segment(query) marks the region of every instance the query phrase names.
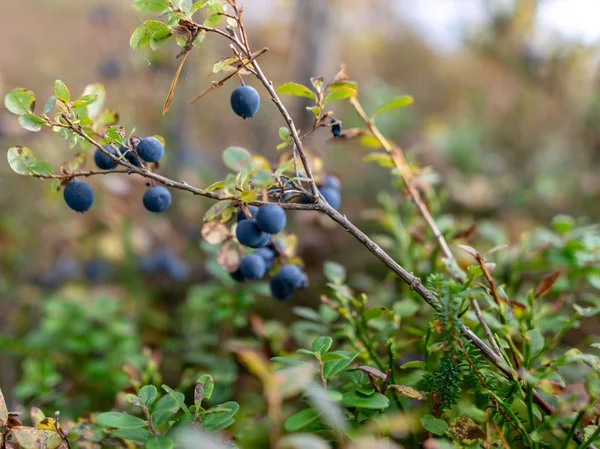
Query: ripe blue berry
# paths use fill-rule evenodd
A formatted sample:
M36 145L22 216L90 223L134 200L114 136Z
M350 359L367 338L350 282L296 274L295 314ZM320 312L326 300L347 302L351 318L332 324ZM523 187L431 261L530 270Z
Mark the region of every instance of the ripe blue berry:
M187 263L181 259L179 257L172 249L167 247L168 248L157 249L146 255L142 256L140 266L141 269L146 275L167 277L173 280L177 281L185 279L189 274L190 269Z
M256 89L250 86L240 86L233 91L230 100L233 111L239 116L245 119L253 117L259 109L260 103L260 97Z
M252 280L261 279L265 275L266 271L266 267L265 260L258 255L252 254L243 258L240 263L240 270L246 279Z
M168 189L162 186L155 186L148 189L144 194L143 199L143 203L146 209L152 212L160 213L167 209L171 203L171 195Z
M94 154L94 161L98 168L103 170L107 170L115 168L118 164L109 157L109 156L99 149L97 149ZM103 148L116 157L120 157L118 151L111 145L105 145Z
M68 206L75 211L82 213L88 210L92 205L94 201L94 192L92 188L88 183L74 179L66 185L64 191L64 198Z
M266 246L257 250L252 254L261 257L264 261L266 266L266 270L270 270L275 262L276 254L274 250L268 246Z
M306 288L308 281L306 275L298 265L286 265L281 268L275 276L271 279L270 284L272 295L279 300L287 300L292 296L296 288Z
M329 187L324 187L319 190L321 194L327 203L335 209L339 209L341 205L341 194L339 190Z
M322 187L326 187L331 188L337 190L341 190L341 183L340 179L336 176L332 175L326 175L323 180L322 183Z
M146 137L141 139L138 143L137 148L138 155L146 162L156 162L160 160L164 153L164 146L161 141L154 137Z
M243 220L248 219L248 217L241 207L236 214L236 219L238 223ZM248 206L249 209L253 219L254 218L255 218L258 211L258 207L254 206Z
M236 232L236 237L241 244L252 248L259 248L263 247L268 243L270 236L266 233L261 231L253 220L243 220L237 225Z
M342 124L334 118L332 116L332 122L331 131L334 138L336 138L340 136L342 131Z
M278 204L269 203L260 207L255 217L256 223L261 230L270 234L276 234L282 231L286 224L286 215L284 210Z

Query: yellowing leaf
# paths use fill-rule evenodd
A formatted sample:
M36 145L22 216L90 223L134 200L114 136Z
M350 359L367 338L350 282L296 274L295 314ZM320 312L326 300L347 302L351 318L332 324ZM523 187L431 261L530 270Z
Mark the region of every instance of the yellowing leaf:
M42 410L36 407L32 407L30 413L30 415L32 423L35 427L39 427L38 425L41 421L45 419L46 417Z
M66 446L61 437L57 432L49 430L31 427L19 426L12 427L8 435L10 439L15 441L20 449L39 449L42 447L45 449L55 449L60 446L62 448Z
M371 119L382 113L392 109L406 106L412 104L415 100L410 96L405 95L391 100L379 108L372 114Z
M229 235L229 231L227 227L222 223L218 221L214 220L208 222L203 225L201 232L202 237L210 244L218 244L224 241Z
M427 396L423 393L411 387L403 385L397 385L389 385L389 387L394 389L402 396L424 401L427 400Z
M2 426L8 419L8 411L4 398L1 388L0 390L0 426Z

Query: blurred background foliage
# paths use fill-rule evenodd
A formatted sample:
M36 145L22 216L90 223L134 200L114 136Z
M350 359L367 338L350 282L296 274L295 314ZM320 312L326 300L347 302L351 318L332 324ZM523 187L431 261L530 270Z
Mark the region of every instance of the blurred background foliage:
M580 225L599 219L600 86L597 45L554 33L550 38L540 17L546 4L561 2L527 0L466 2L482 11L477 21L455 26L456 46L433 40L437 2L429 1L430 29L413 23L417 1L252 0L247 2L247 25L255 48L270 47L260 64L276 85L289 80L308 84L310 75L334 76L343 61L360 87L359 97L369 112L397 94L412 94L416 104L378 119L381 130L404 149L411 160L428 169L417 179L448 236L477 224L477 228L457 238L483 250L505 242L513 245L498 257L496 275L513 289L534 285L541 277L511 279L511 269L523 261L521 249L537 227L548 226L557 214L581 217ZM320 333L302 321L289 326L293 306L269 299L262 284L238 286L214 263L214 248L201 243L200 228L207 201L175 191L172 209L159 217L142 212L143 179L124 176L95 177L91 181L99 195L91 212L78 216L64 206L61 193L50 192L49 183L14 175L6 163L0 165L0 384L13 405L30 403L59 408L71 414L108 407L133 377L162 378L166 383L190 385L198 371L211 372L218 382L217 402L245 389L226 343L235 338L269 342L281 351ZM227 50L224 43L211 38L193 52L183 71L169 114L161 116L162 105L178 63L173 42L157 51L131 52L128 38L142 19L126 0L0 1L0 90L3 95L16 85L34 90L41 99L50 96L53 79L62 79L76 92L95 80L106 84L108 106L118 111L122 124L141 135L162 134L168 143L161 170L171 178L206 187L225 173L220 151L235 144L275 160L281 118L266 97L253 121L241 121L229 112L230 85L212 92L193 105L187 102L211 83L211 67ZM360 161L369 150L352 141L331 143L325 130L311 136L306 146L323 157L325 170L341 175L344 195L342 210L411 271L424 276L434 269L435 248L424 227L386 169ZM312 286L294 298L294 306L318 307L324 284L322 265L325 260L339 260L349 271L349 284L382 303L391 302L402 289L379 262L348 235L312 213L289 213ZM6 149L15 144L26 145L57 166L71 156L69 149L48 133L26 134L7 111L0 113L0 146ZM578 251L596 251L596 242L568 246L560 235L546 229L543 255L530 258L526 269L544 271L576 264ZM311 117L301 99L285 98L300 128L309 128ZM347 129L361 124L350 106L340 102L335 113ZM599 283L597 272L584 269L576 273ZM586 329L572 336L574 345L582 341Z

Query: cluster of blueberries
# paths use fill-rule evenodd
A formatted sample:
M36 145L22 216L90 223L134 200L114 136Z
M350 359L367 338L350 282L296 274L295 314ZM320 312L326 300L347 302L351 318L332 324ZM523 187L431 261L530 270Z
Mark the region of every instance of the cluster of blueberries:
M279 253L278 243L270 237L280 232L284 229L287 221L285 211L278 205L271 202L260 207L251 206L247 207L251 216L250 218L243 209L239 210L236 217L237 221L236 236L239 242L243 245L257 250L241 259L239 269L230 274L234 280L241 282L252 280L262 279L268 271L272 268ZM278 300L285 300L290 299L296 289L306 288L308 284L308 277L298 265L289 264L281 267L276 274L270 281L271 294Z
M119 150L111 145L103 146L107 152L118 158L122 157L136 167L142 167L142 161L149 162L158 162L164 154L164 144L155 137L146 137L139 140L136 149L138 154L122 146ZM68 206L75 211L82 213L88 210L94 202L94 192L91 186L86 182L74 178L64 187L64 199ZM148 211L159 213L164 211L171 205L171 195L168 189L163 186L158 185L148 188L143 197L143 204ZM94 155L94 162L100 170L112 170L118 165L114 160L98 148Z
M242 259L238 269L229 275L238 282L261 279L272 269L280 252L278 244L271 236L283 231L287 221L285 212L281 206L269 202L260 207L248 206L249 217L242 208L237 213L237 221L236 236L240 244L256 250ZM114 157L123 158L136 167L141 167L144 162L149 163L158 162L164 154L164 144L156 137L146 137L139 140L134 151L122 146L118 149L111 145L107 145L103 148ZM288 264L282 266L270 281L271 294L278 300L287 300L293 295L294 290L308 287L308 277L298 265ZM188 274L189 268L168 248L145 257L141 264L142 271L148 274L159 272L168 272L169 276L175 279L185 278ZM64 188L64 198L68 206L75 211L82 213L88 210L94 202L94 192L91 185L74 177ZM233 90L230 101L233 111L244 119L253 117L260 107L260 97L256 89L250 86L243 85ZM159 213L164 211L171 205L171 195L168 189L159 185L148 188L143 197L143 204L148 211ZM328 174L318 186L319 191L325 200L333 207L337 209L341 206L341 181L336 177ZM116 167L117 163L103 151L97 149L94 155L95 163L100 170L110 170ZM342 129L340 121L331 118L331 131L334 137L339 137ZM302 195L299 200L304 203L311 202L307 196Z

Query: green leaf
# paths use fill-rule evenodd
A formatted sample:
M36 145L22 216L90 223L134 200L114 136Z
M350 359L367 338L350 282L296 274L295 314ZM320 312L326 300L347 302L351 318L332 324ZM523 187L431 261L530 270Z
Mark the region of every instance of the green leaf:
M541 333L538 329L534 329L527 331L526 336L529 343L530 349L530 357L534 357L543 349L544 345L544 339Z
M363 157L363 162L376 162L381 166L387 168L391 168L395 166L389 154L385 153L376 152L372 152Z
M174 446L174 441L170 438L163 436L159 436L155 438L149 438L146 442L145 449L172 449Z
M214 388L214 381L211 375L205 374L198 378L196 382L195 397L195 403L196 407L199 407L201 402L206 399L207 401L211 398Z
M408 362L400 366L401 369L416 368L422 369L426 368L426 363L423 361L416 360L414 361Z
M300 430L312 423L316 421L320 415L319 412L311 408L306 408L288 417L285 422L284 425L286 431L291 432Z
M166 396L161 397L158 402L154 406L151 415L154 424L158 426L166 422L176 415L180 408L177 401L169 395L164 395ZM177 394L180 395L181 400L184 400L184 396L181 392Z
M127 140L124 136L124 128L119 126L110 126L106 131L106 135L111 141L116 143L120 145L127 145Z
M355 359L358 355L358 353L353 353L349 356L344 358L329 360L324 363L323 373L326 378L336 375L345 370Z
M162 29L153 33L150 39L149 45L152 50L156 50L168 42L172 37L173 39L173 34L167 29Z
M69 103L71 98L70 93L65 84L60 80L56 80L54 84L54 92L57 98L65 103Z
M38 162L35 156L28 147L16 146L9 148L7 156L9 165L15 173L23 175L34 174L35 172L33 169Z
M230 57L220 61L219 61L213 65L212 73L217 73L224 69L224 68L238 60L238 58L236 57Z
M168 0L135 0L133 6L137 9L141 11L159 12L164 10L168 8L169 4Z
M448 424L443 420L436 418L431 415L425 415L421 417L421 423L424 428L435 435L442 436L445 434L448 429Z
M155 33L159 33L158 36L163 35L166 33L170 33L168 26L162 22L158 21L150 20L145 22L135 30L130 39L130 45L132 49L137 50L149 46L152 38Z
M184 397L182 394L175 391L169 386L163 384L161 387L175 400L178 406L182 409L189 419L193 421L193 417L190 411L186 405L185 406Z
M47 114L54 108L56 100L56 96L52 95L54 96L51 96L44 106L42 114L45 115Z
M290 134L291 136L290 130L286 127L280 127L279 130L279 136L282 140L287 141L291 140L290 139Z
M107 412L96 415L96 419L99 425L106 427L110 427L120 429L133 429L137 428L144 427L146 424L144 420L138 417L118 412Z
M142 404L149 407L153 404L156 399L158 393L157 388L153 385L144 385L139 391L138 395Z
M225 185L226 184L225 181L218 181L205 188L204 191L207 192L211 192L222 189Z
M337 81L339 82L331 83L327 88L327 90L336 90L341 88L345 88L352 89L356 91L358 90L358 86L356 82L350 81Z
M312 344L312 351L320 354L324 354L328 352L332 345L333 341L331 337L326 336L322 336L315 339Z
M300 360L287 357L273 357L270 359L273 363L274 362L280 363L287 366L297 366L306 363L305 361Z
M369 396L365 396L355 391L351 391L344 394L342 398L342 405L346 407L353 407L372 410L380 410L389 407L390 403L387 397L379 393L375 393Z
M5 96L4 103L7 109L15 115L22 115L28 113L32 113L35 107L35 97L32 91L22 88L16 88L12 90Z
M224 201L220 201L212 205L207 211L204 216L204 221L207 222L213 220L221 215L223 211L224 211L230 206L231 202L229 199Z
M191 0L180 0L178 1L179 5L179 8L183 10L186 15L189 15L191 11L193 3L193 1Z
M552 221L552 225L559 233L564 234L568 233L574 228L575 224L575 220L571 216L562 214L554 217Z
M365 135L361 137L359 141L362 146L373 148L379 148L382 146L380 142L375 136L369 135Z
M111 433L112 436L129 440L137 441L141 442L145 442L152 437L152 433L148 430L144 428L137 428L135 429L119 429L112 432Z
M378 115L382 113L392 109L406 106L412 104L414 101L413 97L407 95L401 96L391 100L380 107L372 114L371 118L373 119Z
M75 101L72 106L73 108L90 105L91 104L98 100L98 96L95 94L87 94L89 95L84 95Z
M249 168L251 163L252 157L250 153L245 149L240 147L232 146L225 149L222 156L224 164L229 168L237 172L242 171Z
M88 105L88 113L89 117L95 119L100 116L103 108L106 96L106 93L103 85L99 83L95 83L86 86L83 91L82 98L86 96L92 95L96 95L96 100ZM100 123L106 126L107 125L113 125L116 121L112 122Z
M354 89L344 87L342 88L336 89L330 92L325 98L323 102L324 105L332 102L341 100L346 98L356 96L358 92Z
M30 131L37 132L41 130L46 123L43 119L33 114L28 113L20 116L19 118L19 122L22 127Z
M203 23L204 26L209 27L214 27L222 20L223 16L223 15L217 13L207 16Z
M315 93L307 87L303 85L296 83L292 82L288 82L281 85L277 89L279 93L290 95L300 96L310 98L316 101L317 97Z
M257 187L265 187L270 185L274 182L273 177L271 172L267 170L260 170L252 175L252 184Z
M217 432L229 426L234 423L233 417L239 409L238 402L230 401L214 407L208 410L208 412L213 412L219 410L224 410L216 413L205 414L200 424L206 430L213 432Z
M325 277L331 282L337 284L342 284L345 280L346 276L346 272L344 267L336 262L326 261L323 268Z

